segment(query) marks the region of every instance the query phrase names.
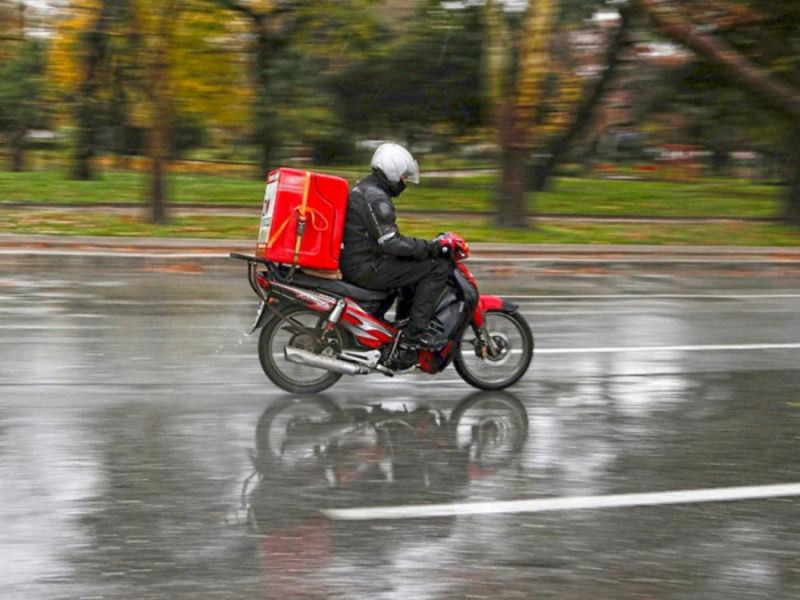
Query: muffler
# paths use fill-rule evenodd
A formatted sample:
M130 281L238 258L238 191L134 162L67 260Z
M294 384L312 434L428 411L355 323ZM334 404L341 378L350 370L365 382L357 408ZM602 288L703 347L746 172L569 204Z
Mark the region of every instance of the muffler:
M368 368L355 364L336 359L328 356L324 356L301 349L288 346L284 348L284 354L286 359L291 362L311 367L319 368L334 372L350 375L366 374L370 372Z

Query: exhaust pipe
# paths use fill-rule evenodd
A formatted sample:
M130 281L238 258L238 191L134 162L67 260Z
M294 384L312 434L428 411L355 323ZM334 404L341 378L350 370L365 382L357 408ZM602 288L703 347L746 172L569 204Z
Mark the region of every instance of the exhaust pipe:
M288 346L284 348L284 354L286 359L291 362L311 367L320 368L330 371L350 375L368 374L370 370L363 366L347 362L330 357L317 354L301 349Z

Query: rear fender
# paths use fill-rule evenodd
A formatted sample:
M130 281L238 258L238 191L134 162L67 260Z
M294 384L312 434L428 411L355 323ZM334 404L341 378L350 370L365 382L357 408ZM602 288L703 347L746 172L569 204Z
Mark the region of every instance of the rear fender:
M477 306L473 314L473 322L476 327L483 327L484 323L484 314L488 311L499 311L508 313L512 313L518 310L518 306L500 297L486 294L480 294Z
M247 335L251 335L256 331L264 327L269 321L277 316L275 311L270 309L263 300L260 305L254 322ZM278 308L275 304L274 308Z

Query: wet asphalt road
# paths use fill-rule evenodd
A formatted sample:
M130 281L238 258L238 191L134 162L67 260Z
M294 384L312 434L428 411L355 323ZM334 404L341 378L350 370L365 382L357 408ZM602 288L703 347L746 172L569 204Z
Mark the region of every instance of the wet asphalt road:
M323 396L301 401L272 388L259 369L254 338L243 336L256 308L241 266L203 266L193 263L82 260L60 261L1 259L0 270L0 598L323 598L794 599L800 597L800 497L712 503L381 521L338 521L324 517L321 509L551 498L800 482L800 273L791 269L716 269L701 266L651 267L647 274L631 270L543 271L530 278L508 270L482 280L485 290L515 295L536 334L537 353L530 373L507 394L476 394L449 370L439 377L344 379ZM308 443L281 466L270 456L289 415L304 415L306 426L334 425L349 436L336 451L315 459ZM491 415L504 431L488 431L490 450L475 452L476 417ZM377 418L376 402L388 411L408 410L376 435L366 422Z

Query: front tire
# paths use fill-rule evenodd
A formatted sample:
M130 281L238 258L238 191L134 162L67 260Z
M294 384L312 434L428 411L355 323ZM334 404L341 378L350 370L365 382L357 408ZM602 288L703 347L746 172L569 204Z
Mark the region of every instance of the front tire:
M467 327L460 342L458 351L454 359L454 366L460 377L474 387L484 390L502 390L516 383L527 371L533 358L534 338L527 321L517 312L487 311L484 316L487 330L494 341L502 349L498 358L482 357L477 335L474 326Z
M321 328L326 321L325 316L317 312L298 306L282 311L282 316L277 316L269 321L261 331L258 346L259 358L262 368L267 376L274 384L287 391L299 394L318 393L330 387L340 379L342 374L290 362L285 358L284 348L291 345L314 351L319 350L311 347L312 341L309 335L295 333L289 329L300 327L310 330ZM343 334L337 326L330 335L334 337L339 348L343 347Z

